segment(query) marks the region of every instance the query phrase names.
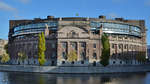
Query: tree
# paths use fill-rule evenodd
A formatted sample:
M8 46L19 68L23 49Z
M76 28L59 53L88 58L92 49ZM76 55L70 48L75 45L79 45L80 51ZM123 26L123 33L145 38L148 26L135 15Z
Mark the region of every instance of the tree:
M19 60L25 61L23 60L27 59L27 55L23 52L19 52L18 54Z
M4 47L4 48L6 52L1 56L0 55L1 61L0 59L1 63L7 63L10 59L10 57L8 53L8 45L7 43Z
M44 65L46 61L45 56L45 49L46 51L45 42L45 37L43 32L39 34L38 47L38 60L40 65Z
M110 50L110 46L108 36L104 33L102 36L102 44L103 46L101 59L100 63L104 66L107 66L109 64Z
M136 60L143 62L147 61L146 60L146 56L145 58L146 55L146 52L138 51L136 56Z
M70 62L77 61L77 55L76 51L72 51L67 55L68 57L68 61Z
M1 56L1 61L0 59L1 63L7 63L10 59L9 55L6 53Z

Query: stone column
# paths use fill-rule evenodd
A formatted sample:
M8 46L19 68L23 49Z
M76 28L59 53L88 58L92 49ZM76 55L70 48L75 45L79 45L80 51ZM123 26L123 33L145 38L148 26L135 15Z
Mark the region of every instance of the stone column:
M67 54L71 53L70 52L70 43L71 42L67 41Z
M86 60L89 60L89 47L87 41L85 44L85 48L86 54L85 52L86 58Z
M58 44L57 51L57 56L58 60L61 60L62 59L61 55L62 53L61 49L61 45L59 41L58 43L57 46Z
M80 51L79 47L79 45L80 47L79 42L77 42L77 55L78 59L76 60L80 61L81 59L80 58L80 54L79 49Z

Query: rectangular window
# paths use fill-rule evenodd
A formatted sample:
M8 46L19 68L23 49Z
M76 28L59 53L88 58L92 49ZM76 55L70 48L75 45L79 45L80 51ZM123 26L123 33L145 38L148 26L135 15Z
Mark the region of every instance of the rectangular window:
M112 35L112 38L116 38L116 36L114 35Z
M124 49L127 49L128 45L126 44L125 43Z
M55 43L52 43L52 48L55 48Z
M125 39L128 39L128 37L125 37Z
M122 39L122 36L118 36L118 39Z
M71 47L76 50L77 48L77 43L75 42L71 42Z
M119 45L119 49L122 49L122 46L124 45L120 44Z
M62 58L67 59L66 52L62 52Z
M93 48L96 48L96 43L94 43L93 46Z
M93 56L94 57L92 58L97 59L97 55L94 51Z
M62 48L66 49L67 45L67 42L62 42Z
M85 60L86 58L85 52L81 52L80 55L82 60Z
M54 51L52 54L52 58L54 58L56 55Z
M81 42L81 47L85 47L86 43L85 42Z
M116 47L115 46L115 44L112 44L112 48Z

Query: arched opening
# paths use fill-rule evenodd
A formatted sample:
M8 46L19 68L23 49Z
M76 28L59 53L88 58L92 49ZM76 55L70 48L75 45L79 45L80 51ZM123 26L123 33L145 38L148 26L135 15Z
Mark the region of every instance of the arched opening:
M62 64L65 64L65 61L62 61Z
M74 64L74 61L72 61L71 64Z
M84 61L81 61L81 64L84 64Z
M93 66L96 66L96 61L94 61L93 64Z
M55 66L55 62L53 61L52 60L51 66Z

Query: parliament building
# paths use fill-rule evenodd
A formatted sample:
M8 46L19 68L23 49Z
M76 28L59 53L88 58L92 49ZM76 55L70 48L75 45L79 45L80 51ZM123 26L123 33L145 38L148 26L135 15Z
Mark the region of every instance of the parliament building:
M99 16L98 18L80 17L61 17L47 16L47 18L43 19L39 18L35 18L30 20L25 19L23 20L10 20L9 23L9 40L8 44L10 57L11 58L10 63L12 64L39 65L38 60L38 34L44 31L46 43L46 48L45 55L46 61L45 65L50 66L101 66L100 62L103 48L101 40L102 36L103 33L107 34L108 38L109 38L110 48L110 56L109 65L128 65L132 64L134 65L142 63L136 59L136 56L141 52L142 52L146 53L142 56L146 57L147 49L146 36L146 32L145 21L143 20L129 20L121 18L108 19L107 20L105 16ZM67 55L72 51L76 51L77 56L77 60L75 61L69 62L68 59ZM19 60L18 55L19 52L23 52L27 55L27 59L23 60Z

